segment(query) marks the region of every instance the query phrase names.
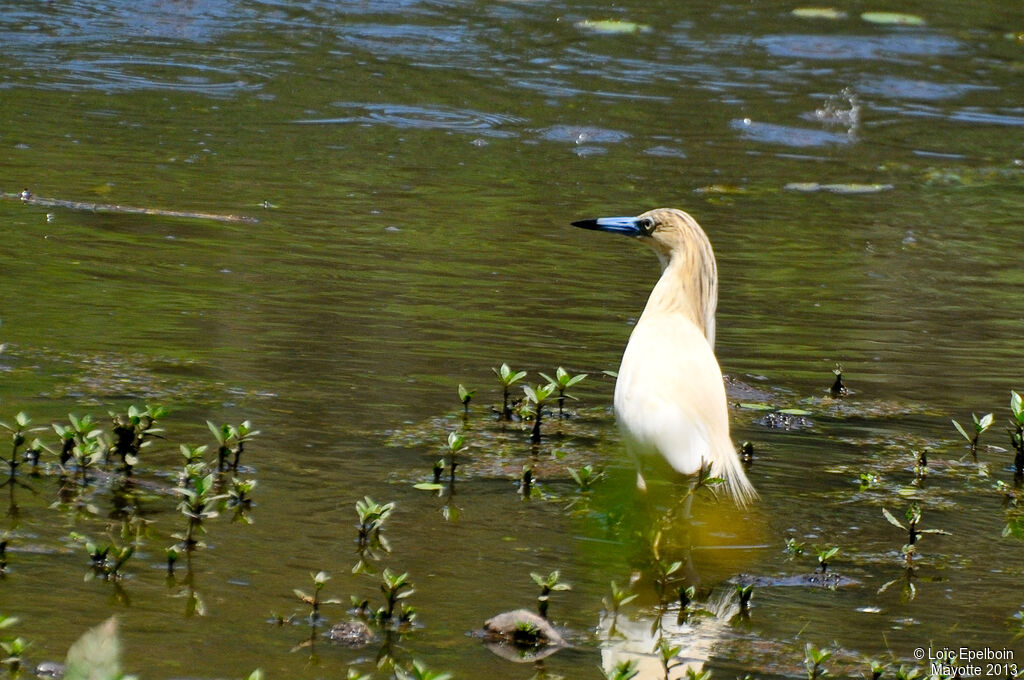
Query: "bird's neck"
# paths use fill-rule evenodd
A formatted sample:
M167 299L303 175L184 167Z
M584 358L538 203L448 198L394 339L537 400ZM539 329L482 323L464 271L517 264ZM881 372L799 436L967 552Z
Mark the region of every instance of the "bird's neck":
M693 262L690 258L676 254L672 258L658 254L663 267L662 275L652 291L642 316L658 314L682 314L699 328L713 348L715 336L715 314L717 303L717 275L714 262Z

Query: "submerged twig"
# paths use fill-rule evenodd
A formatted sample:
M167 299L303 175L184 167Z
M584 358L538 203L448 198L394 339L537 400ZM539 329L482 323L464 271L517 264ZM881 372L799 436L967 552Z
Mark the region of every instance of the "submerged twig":
M27 190L17 193L0 192L0 199L17 200L36 206L62 208L80 211L116 213L192 219L205 219L223 222L255 224L259 221L255 218L246 216L186 211L166 210L154 208L145 208L120 205L73 201L49 198L37 197Z

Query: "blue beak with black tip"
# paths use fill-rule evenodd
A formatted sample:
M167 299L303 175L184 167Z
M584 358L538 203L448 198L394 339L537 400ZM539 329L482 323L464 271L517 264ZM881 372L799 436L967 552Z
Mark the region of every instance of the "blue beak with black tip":
M640 237L645 235L637 217L605 217L603 218L581 220L572 222L573 226L591 230L603 231L613 233L634 237Z

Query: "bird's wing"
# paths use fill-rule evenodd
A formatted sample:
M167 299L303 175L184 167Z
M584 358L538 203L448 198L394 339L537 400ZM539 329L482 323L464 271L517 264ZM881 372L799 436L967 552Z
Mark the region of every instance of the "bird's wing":
M727 406L723 380L716 358L704 335L696 325L678 313L642 317L633 331L620 367L615 394L615 408L620 424L636 453L659 453L681 474L694 474L703 462L714 463L724 456L735 456L729 439Z

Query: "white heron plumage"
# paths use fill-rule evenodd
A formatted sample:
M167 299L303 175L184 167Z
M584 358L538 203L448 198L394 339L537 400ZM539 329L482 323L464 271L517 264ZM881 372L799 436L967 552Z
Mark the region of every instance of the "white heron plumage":
M729 435L728 409L723 377L713 349L715 337L715 313L717 305L717 266L710 242L698 223L688 214L678 209L660 208L632 217L599 218L574 222L575 226L635 237L653 249L661 262L662 274L632 332L619 369L614 398L615 413L629 451L640 467L660 455L676 472L691 476L708 464L713 476L722 478L730 495L740 507L756 498L756 492L749 481Z

